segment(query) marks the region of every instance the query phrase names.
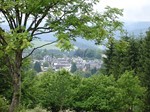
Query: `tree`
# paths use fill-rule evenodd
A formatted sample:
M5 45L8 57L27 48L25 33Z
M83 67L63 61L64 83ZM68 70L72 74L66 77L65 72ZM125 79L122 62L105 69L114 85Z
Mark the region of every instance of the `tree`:
M129 42L129 47L127 53L128 61L128 65L126 66L130 66L128 68L128 70L133 70L136 76L138 70L139 64L138 66L140 54L139 50L140 48L140 40L139 39L131 38Z
M35 93L39 92L39 88L36 87L38 84L35 83L36 77L37 76L35 71L33 70L28 69L27 71L22 73L22 81L21 90L22 88L21 93L21 99L22 97L21 102L21 104L27 108L35 108L33 107L37 106L37 102L38 102L37 98L37 94Z
M95 58L99 59L103 58L100 56L102 55L102 51L100 50L96 50Z
M138 74L141 80L143 85L146 87L147 87L147 93L146 102L145 100L147 107L145 108L145 112L150 111L150 106L149 108L150 102L150 94L149 96L150 92L150 69L149 71L150 65L150 56L149 52L150 46L150 31L149 29L146 33L145 39L144 37L140 43L140 47L139 51L140 51L139 57L138 70L137 74Z
M40 62L38 62L36 61L34 65L34 70L38 72L39 72L43 71L41 70L41 66Z
M77 69L76 63L73 62L71 68L70 72L74 73Z
M125 111L126 112L141 112L144 108L144 98L146 95L145 96L146 90L146 88L142 86L140 81L138 77L139 76L134 76L134 72L125 72L125 73L121 75L121 76L117 81L117 85L119 89L120 87L120 93L122 96L120 100L121 100L120 105L121 103L121 109Z
M113 62L114 59L113 59L115 55L115 43L113 40L109 45L107 50L105 52L106 57L103 58L104 63L104 67L101 69L104 69L103 73L104 71L104 74L109 75L110 75L114 72L112 72L112 67L114 63Z
M64 70L63 70L56 73L46 72L48 73L42 74L44 75L39 78L41 78L41 82L39 86L39 88L44 88L42 89L45 94L42 94L40 98L41 100L41 102L40 102L47 110L51 110L53 112L58 112L58 111L67 109L71 108L71 104L73 100L74 94L74 89L79 85L78 80L80 80L75 77L77 76L73 76L68 72Z
M77 49L74 54L74 56L80 57L84 57L84 50L81 49Z
M94 58L95 57L95 53L97 53L92 49L86 49L84 55L84 57L90 58Z
M84 111L89 111L108 112L141 112L143 109L144 104L143 99L145 95L146 90L143 86L142 88L140 81L137 76L134 76L133 72L125 72L125 73L121 75L121 77L117 80L111 75L112 76L100 75L96 75L89 78L86 78L82 79L82 82L76 91L76 95L74 103L74 109L76 109Z
M49 67L49 63L48 62L44 62L43 65L43 67Z
M127 70L130 71L132 71L133 70L136 74L138 66L139 48L139 39L135 39L132 37L124 36L126 37L122 37L119 41L115 40L115 42L111 42L110 46L108 48L105 53L105 54L107 57L108 58L104 58L104 64L105 70L105 74L110 75L112 74L115 75L116 79L123 73Z
M95 66L92 70L91 68L91 73L92 75L96 73L97 72L97 68Z
M74 40L78 37L82 37L86 39L95 39L98 44L103 39L107 37L112 36L113 31L118 30L122 24L118 20L118 16L122 14L122 10L118 10L117 8L113 8L107 7L105 12L102 14L94 12L93 6L99 2L99 0L89 0L88 2L85 0L51 0L53 1L47 0L16 0L12 1L8 0L0 0L0 14L2 14L2 21L4 20L7 25L8 23L9 29L4 31L4 27L0 27L0 54L4 55L6 60L8 60L6 64L10 71L13 82L13 96L11 104L8 112L13 112L19 107L21 90L21 70L23 61L27 58L37 49L50 44L57 42L57 46L63 49L69 50L68 49L72 48L72 43L71 45L70 40ZM57 40L35 48L27 55L23 57L23 51L27 48L31 46L31 41L36 38L41 34L52 33L50 32L54 32L57 38Z

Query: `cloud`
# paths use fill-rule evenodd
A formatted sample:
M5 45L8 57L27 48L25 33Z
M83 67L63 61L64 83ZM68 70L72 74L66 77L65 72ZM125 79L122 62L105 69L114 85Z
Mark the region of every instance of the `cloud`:
M115 7L122 9L124 9L124 13L123 11L124 16L121 19L124 21L150 21L150 9L149 11L150 4L150 0L100 0L100 2L96 7L95 6L96 10L102 11L104 8L104 7L108 6Z

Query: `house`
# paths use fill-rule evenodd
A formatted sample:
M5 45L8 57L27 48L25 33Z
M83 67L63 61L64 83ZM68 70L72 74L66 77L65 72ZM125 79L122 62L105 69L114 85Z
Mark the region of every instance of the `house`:
M53 60L53 62L51 64L53 70L58 71L60 69L66 69L68 71L72 70L71 69L71 62L69 58L60 58Z

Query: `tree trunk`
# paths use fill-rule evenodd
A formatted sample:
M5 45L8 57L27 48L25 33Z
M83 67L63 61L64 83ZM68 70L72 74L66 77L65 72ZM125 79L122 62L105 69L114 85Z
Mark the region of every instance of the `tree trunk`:
M11 65L12 73L13 88L13 95L11 104L9 108L9 112L16 112L20 110L18 110L20 105L21 91L21 72L22 58L22 51L19 50L15 52L15 58L14 63L13 61Z
M13 96L11 104L9 108L9 112L17 112L19 108L20 101L21 91L21 76L19 72L18 73L14 73L13 76Z

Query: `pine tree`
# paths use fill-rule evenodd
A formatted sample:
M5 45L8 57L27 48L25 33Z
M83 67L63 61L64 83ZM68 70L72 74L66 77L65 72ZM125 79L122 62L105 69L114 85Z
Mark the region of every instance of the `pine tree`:
M127 61L129 61L129 65L127 66L129 66L129 70L134 70L134 73L137 74L138 64L139 55L140 41L141 40L137 39L131 38L133 39L130 39L129 43L128 56L129 60Z
M74 63L73 61L71 68L71 70L70 70L73 74L77 69L76 63Z
M146 107L145 112L149 112L150 110L150 105L149 107L150 103L150 30L146 32L146 36L143 40L142 42L141 40L140 53L140 54L138 66L139 67L138 69L138 73L141 81L143 85L143 86L147 87L147 92L146 103Z
M118 79L122 73L123 74L126 70L127 71L135 70L136 71L138 64L137 66L138 56L138 48L139 50L138 41L140 40L137 40L128 36L125 36L123 37L119 40L114 42L112 47L112 42L110 46L106 52L106 54L107 58L105 60L104 58L105 74L107 74L108 75L113 74L116 79Z
M111 68L112 69L113 62L114 48L115 50L114 46L114 42L111 42L109 46L108 47L108 48L105 53L106 57L103 58L104 66L103 70L104 69L103 71L105 73L103 74L110 75L112 74Z
M38 62L36 61L34 65L34 70L38 72L39 72L43 71L41 70L41 66L40 62Z

